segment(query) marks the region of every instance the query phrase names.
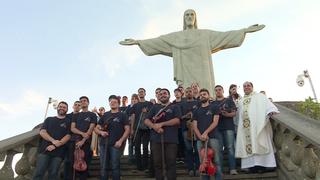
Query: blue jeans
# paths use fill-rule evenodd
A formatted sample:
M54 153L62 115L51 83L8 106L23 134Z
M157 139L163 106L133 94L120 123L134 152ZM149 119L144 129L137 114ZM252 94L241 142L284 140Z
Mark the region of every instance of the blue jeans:
M48 171L48 180L54 180L59 179L58 176L59 169L62 161L62 158L60 157L52 156L45 154L40 153L37 158L36 167L34 173L33 180L42 180L46 172L47 169Z
M199 159L198 151L196 141L191 142L193 141L187 139L187 131L184 131L183 134L185 146L185 154L186 160L188 171L193 170L198 170L200 162ZM193 142L193 146L192 148L192 144ZM193 152L194 149L194 154Z
M130 139L129 137L128 142L128 157L130 162L131 160L131 162L135 159L134 154L134 144L131 137Z
M70 146L68 141L66 144L66 147L64 148L66 148L64 160L64 169L63 180L68 180L72 179L72 166L71 161L69 155L70 154L69 150L70 152L69 147Z
M216 168L215 180L222 180L222 158L218 153L221 148L221 146L218 140L214 138L210 138L208 141L208 147L210 147L214 150L216 154L214 160L214 161ZM200 149L204 146L205 143L199 140L197 142L197 147L200 153ZM204 180L210 180L210 176L205 175L201 175L201 179ZM202 161L202 159L199 160ZM200 154L199 155L200 157Z
M223 149L222 147L227 150L228 154L228 162L230 170L235 170L236 168L235 150L234 142L235 140L235 132L232 130L217 130L216 133L217 137L219 141L222 146L221 145L220 153L223 154Z
M115 148L115 147L110 145L106 146L104 144L100 144L100 163L101 169L100 167L101 178L99 179L103 180L107 180L109 176L109 171L111 168L112 172L112 180L120 180L120 164L121 148ZM107 147L107 151L106 153L106 149Z

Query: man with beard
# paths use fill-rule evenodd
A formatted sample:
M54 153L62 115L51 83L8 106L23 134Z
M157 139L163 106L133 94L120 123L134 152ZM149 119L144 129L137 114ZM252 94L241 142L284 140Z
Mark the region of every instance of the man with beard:
M209 103L209 91L206 89L202 89L199 91L201 104L199 108L194 111L193 118L193 128L198 140L197 141L197 145L199 152L205 142L207 142L209 147L210 147L214 150L216 154L219 154L218 153L220 149L220 145L218 139L216 139L215 134L215 129L218 123L219 119L218 110L215 106L211 106ZM216 180L220 180L222 179L222 175L221 166L222 160L220 156L216 155L215 155L214 160L214 162L217 168L217 173L216 171L215 178ZM201 179L209 179L211 178L207 175L203 175L202 174ZM204 159L200 159L201 162Z
M130 128L128 120L128 116L124 112L120 112L119 108L120 104L120 100L114 95L109 96L109 103L111 110L105 113L99 120L98 124L95 129L95 132L99 135L100 139L99 143L100 147L100 162L101 176L101 180L106 180L109 176L108 170L112 168L112 180L120 180L120 158L123 146L130 132Z
M161 89L160 94L160 104L155 104L148 114L144 122L151 130L151 140L155 173L155 178L158 180L162 180L166 176L168 180L176 180L176 160L178 137L178 128L179 126L181 113L179 108L175 105L172 105L169 100L170 98L170 93L168 89Z
M62 101L58 105L57 112L57 116L51 117L46 118L40 130L40 135L41 139L38 150L38 155L36 163L36 167L34 173L33 180L42 180L47 170L48 172L48 179L53 180L58 179L58 174L61 163L64 157L65 149L65 144L70 138L70 124L66 117L66 114L68 110L68 104Z
M153 104L150 102L145 100L145 98L146 92L144 88L139 88L138 90L138 94L140 101L136 104L133 106L132 113L133 121L131 125L132 127L133 125L131 134L133 137L133 141L135 148L135 154L137 169L140 170L146 170L148 167L148 146L150 139L150 131L148 127L144 125L143 121L145 117L151 108ZM143 146L143 154L141 158L141 155L141 143Z
M197 109L199 105L199 101L194 99L193 96L192 89L193 88L189 87L185 89L186 99L186 100L181 103L181 110L182 114L181 121L180 125L183 133L183 137L185 146L185 158L187 165L188 171L190 176L198 176L199 174L198 167L199 169L199 160L198 151L196 146L196 142L194 138L192 127L192 112Z
M74 176L80 178L80 180L84 180L87 179L88 175L88 171L90 163L92 157L91 142L91 136L94 128L97 121L97 116L95 113L91 112L88 110L89 102L89 98L85 96L83 96L79 98L79 99L81 103L82 111L74 116L73 117L71 125L71 131L73 132L70 143L70 153L69 157L71 158L72 165L74 162L74 152L76 148L80 148L81 149L85 152L85 156L84 159L86 162L87 166L88 166L86 170L81 172L79 171L75 171Z

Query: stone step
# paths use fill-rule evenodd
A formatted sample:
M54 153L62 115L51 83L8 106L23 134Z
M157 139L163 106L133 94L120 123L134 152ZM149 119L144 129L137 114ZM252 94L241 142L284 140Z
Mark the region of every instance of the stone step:
M122 177L140 177L142 178L147 176L149 174L145 173L147 172L141 171L136 170L124 171L122 169L120 173ZM178 177L179 176L188 176L188 174L186 170L183 170L181 169L176 171ZM100 171L98 170L93 170L95 171L90 171L90 177L99 177L100 175Z
M272 172L256 174L245 174L244 172L238 171L240 173L237 175L229 175L228 163L226 157L224 157L224 170L225 176L224 174L224 179L231 180L235 179L246 180L273 180L277 179L277 174L276 172ZM136 170L136 166L128 162L128 158L127 156L123 156L120 160L121 166L121 179L124 180L128 179L129 180L139 180L143 179L150 180L155 178L147 178L147 173L143 172L145 171L140 171ZM90 173L90 179L95 180L99 179L100 173L100 166L99 157L93 157L92 161L89 167ZM177 179L186 180L192 180L199 179L199 177L189 177L186 166L187 165L183 163L181 164L177 164ZM241 160L237 159L237 167L241 166L240 165L240 161Z
M120 166L122 171L132 170L136 170L137 169L135 165L136 164L131 164L128 162L128 158L125 156L121 158L120 162ZM90 166L89 167L90 170L99 170L100 168L100 166L99 157L94 157L91 162ZM177 163L176 167L177 169L181 169L186 170L187 168L186 164L184 163ZM229 172L228 164L227 160L224 160L223 169L225 173ZM240 167L240 160L237 160L237 167Z
M277 178L277 173L275 172L267 172L269 173L253 174L247 174L229 175L224 175L223 178L225 180L276 180ZM121 180L154 180L154 178L148 178L144 176L146 175L134 176L126 176L123 174L122 173ZM199 177L190 177L187 175L185 175L177 174L177 180L199 180ZM95 175L97 176L90 177L89 180L99 180L99 175Z

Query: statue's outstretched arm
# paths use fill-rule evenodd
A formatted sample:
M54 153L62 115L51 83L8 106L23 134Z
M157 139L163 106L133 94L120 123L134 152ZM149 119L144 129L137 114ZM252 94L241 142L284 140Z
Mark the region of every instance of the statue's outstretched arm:
M139 44L138 40L130 39L124 39L124 40L119 42L119 44L124 45L139 45Z
M257 24L253 24L255 25L250 26L247 28L245 28L245 33L250 33L262 30L265 26L266 25L260 24L262 25Z

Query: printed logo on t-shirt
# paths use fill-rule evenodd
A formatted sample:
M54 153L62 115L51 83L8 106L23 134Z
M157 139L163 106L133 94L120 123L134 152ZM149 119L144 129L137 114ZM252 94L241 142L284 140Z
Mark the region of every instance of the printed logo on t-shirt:
M113 122L118 122L119 124L120 120L117 116L116 118L113 119Z
M212 115L212 112L208 110L206 114L207 115Z
M90 117L88 117L83 120L89 122L90 122Z
M194 109L198 108L197 107L197 105L195 105L191 108Z
M67 127L66 123L62 123L61 125L60 123L60 127L64 128L68 128Z

